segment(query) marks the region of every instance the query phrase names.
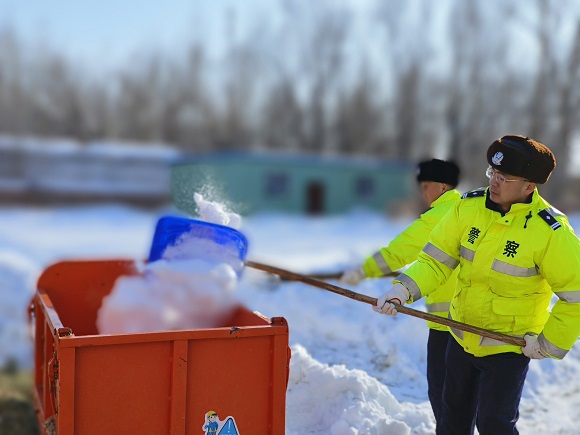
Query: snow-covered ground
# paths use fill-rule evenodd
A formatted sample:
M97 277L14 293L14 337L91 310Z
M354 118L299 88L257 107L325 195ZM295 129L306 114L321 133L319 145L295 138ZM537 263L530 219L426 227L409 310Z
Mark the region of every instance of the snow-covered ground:
M427 328L422 320L402 315L392 318L374 313L369 305L300 283L281 282L261 272L246 268L236 292L245 305L268 316L283 316L289 321L292 352L286 414L287 435L408 434L433 434L435 429L426 391L425 368ZM26 306L34 290L35 280L46 266L64 259L97 258L120 258L141 259L147 257L157 219L162 215L178 213L169 209L153 213L113 205L92 207L44 209L0 208L0 366L11 357L24 366L32 367L31 344L27 330ZM341 216L316 218L273 214L263 214L244 218L240 228L249 240L248 258L301 273L335 271L357 263L388 241L410 223L410 218L393 221L372 212L355 211ZM580 434L575 413L580 407L580 346L576 346L563 361L532 361L521 406L521 418L518 426L522 434ZM352 290L376 297L390 284L388 279L378 279L365 282ZM580 215L571 217L572 225L580 232ZM423 308L420 301L413 308Z

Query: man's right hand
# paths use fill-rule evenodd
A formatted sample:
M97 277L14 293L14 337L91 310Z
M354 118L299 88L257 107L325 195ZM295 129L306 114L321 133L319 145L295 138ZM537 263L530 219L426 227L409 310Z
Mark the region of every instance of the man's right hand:
M365 272L361 267L357 267L357 268L345 271L339 279L339 282L349 285L355 286L359 284L363 280L366 278Z
M403 284L399 283L395 283L390 290L385 293L377 299L377 305L372 307L374 311L391 316L395 316L397 313L395 306L392 302L395 302L400 305L404 305L410 298L410 292Z

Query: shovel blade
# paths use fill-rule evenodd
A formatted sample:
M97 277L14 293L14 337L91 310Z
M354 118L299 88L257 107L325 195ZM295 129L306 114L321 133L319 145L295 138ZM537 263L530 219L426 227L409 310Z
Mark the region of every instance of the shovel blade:
M159 219L157 223L148 259L149 262L155 261L164 258L164 254L168 248L177 246L187 240L193 239L211 242L230 254L235 255L243 264L247 254L248 242L245 236L240 232L230 227L193 219L170 216L166 216ZM197 252L195 255L202 259L204 252Z

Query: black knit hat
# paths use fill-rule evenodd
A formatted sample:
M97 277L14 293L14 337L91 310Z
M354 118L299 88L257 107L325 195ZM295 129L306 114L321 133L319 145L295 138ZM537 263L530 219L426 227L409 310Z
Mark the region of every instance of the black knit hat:
M544 184L549 178L553 170L556 166L556 159L552 152L543 144L527 137L516 135L507 135L493 142L488 149L487 154L488 163L495 169L504 173L524 178L532 182L539 184Z
M420 162L417 167L417 182L426 181L431 181L449 184L454 187L456 187L459 181L459 175L460 171L458 166L454 162L435 159L431 159L431 160Z

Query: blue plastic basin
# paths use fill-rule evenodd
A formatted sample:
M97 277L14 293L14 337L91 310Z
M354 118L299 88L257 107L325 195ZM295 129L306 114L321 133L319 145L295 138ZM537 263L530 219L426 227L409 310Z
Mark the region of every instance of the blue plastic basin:
M203 239L211 241L218 245L222 245L229 253L234 252L242 262L245 261L247 252L248 242L246 238L241 232L229 227L198 220L179 217L168 216L158 219L148 260L150 262L164 258L164 253L169 246L176 246L183 240L183 236L192 237L196 239Z

